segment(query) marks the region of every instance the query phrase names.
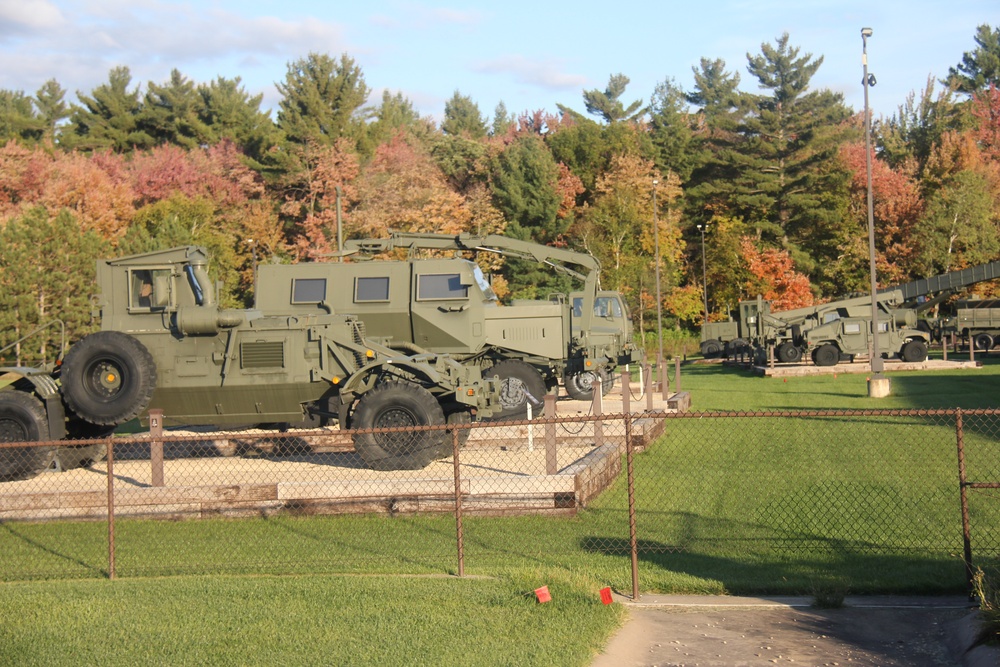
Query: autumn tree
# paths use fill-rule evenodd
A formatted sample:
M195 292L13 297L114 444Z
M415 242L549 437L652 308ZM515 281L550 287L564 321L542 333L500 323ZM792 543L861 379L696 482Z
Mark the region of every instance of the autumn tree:
M918 183L904 169L893 169L873 151L871 156L873 205L877 262L876 270L880 285L902 284L917 276L916 255L919 243L914 226L923 213L924 203ZM859 141L842 146L841 159L851 174L850 201L844 233L839 242L839 255L826 273L827 281L822 286L824 292L838 294L870 290L867 203L867 168L864 143Z
M280 184L282 201L280 209L288 231L289 244L300 258L314 258L332 253L336 250L338 198L340 199L342 225L348 225L348 209L356 197L353 182L359 172L359 160L352 141L345 138L328 145L311 142L295 147L293 156L302 168L286 175Z
M350 230L352 235L383 237L393 230L408 232L432 232L454 234L470 230L471 215L463 198L448 187L447 180L426 150L400 133L391 141L379 147L373 159L361 172L355 183L358 203L352 210Z
M769 300L773 311L789 310L813 305L814 299L807 276L795 270L793 260L787 250L772 247L760 246L751 237L745 237L740 244L749 275L745 290L749 295L761 295L765 300Z
M366 125L364 136L358 146L360 153L369 158L379 146L391 140L401 131L411 132L415 135L431 134L433 130L429 127L432 123L421 118L413 106L411 101L398 92L393 95L387 91L383 91L381 103L373 110L371 122Z

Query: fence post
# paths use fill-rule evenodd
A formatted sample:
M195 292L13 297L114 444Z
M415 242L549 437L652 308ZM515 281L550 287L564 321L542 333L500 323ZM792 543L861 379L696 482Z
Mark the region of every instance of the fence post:
M598 376L595 381L592 399L592 415L600 417L603 413L603 380ZM594 422L594 441L595 447L600 447L604 445L604 440L603 421L599 420Z
M681 375L680 373L681 361L679 357L675 357L675 391L680 393L681 389ZM667 399L666 395L664 398Z
M544 397L545 407L545 414L548 419L544 427L546 474L553 475L558 472L558 463L556 439L556 423L552 420L556 415L556 395L552 393L546 393Z
M627 472L627 489L629 524L629 541L631 561L632 589L632 598L635 602L639 598L638 585L638 558L635 497L633 459L634 452L632 434L632 426L630 408L630 393L623 388L623 417L625 425L626 464Z
M458 560L457 577L464 577L464 538L463 534L461 484L460 459L460 449L459 428L454 428L452 433L454 475L455 501L456 531L457 555Z
M163 436L163 411L160 409L151 409L149 412L149 430L151 439L150 446L151 478L152 487L160 487L164 486L164 447L162 438Z
M643 386L643 390L646 396L647 411L653 411L653 393L650 378L651 374L648 368L645 378L645 382Z
M941 338L942 347L943 361L947 361L948 357L948 338L946 335L942 335Z
M964 435L963 412L961 408L957 408L955 412L957 448L960 485L960 495L963 535L963 549L968 593L971 599L973 588L973 573L971 539L971 528L967 494L968 484L966 476L964 449Z
M114 442L110 435L107 439L107 452L106 456L107 470L107 509L108 531L108 573L109 579L114 580L116 577L115 566L115 527L114 504Z

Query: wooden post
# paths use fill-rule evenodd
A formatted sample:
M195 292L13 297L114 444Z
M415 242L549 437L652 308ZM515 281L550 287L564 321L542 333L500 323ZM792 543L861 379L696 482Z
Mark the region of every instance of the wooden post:
M150 446L151 480L152 486L156 487L160 487L164 486L164 466L163 431L163 411L159 409L153 409L149 411Z
M550 420L556 416L556 395L552 393L547 393L544 398L545 404L545 414L547 418L544 428L546 474L553 475L558 472L558 464L556 438L556 428L557 424Z
M947 361L948 357L948 339L947 335L942 335L941 339L942 347L943 361Z
M592 402L592 413L595 417L603 415L603 383L600 377L595 380ZM599 420L594 422L594 443L595 447L600 447L604 445L604 439L603 422Z
M681 388L681 379L680 371L681 361L679 357L675 357L675 392L680 392ZM664 396L665 400L668 397Z
M648 365L645 368L646 373L645 374L643 390L646 397L647 409L648 411L652 411L653 407L653 393L652 384L650 378L651 374Z

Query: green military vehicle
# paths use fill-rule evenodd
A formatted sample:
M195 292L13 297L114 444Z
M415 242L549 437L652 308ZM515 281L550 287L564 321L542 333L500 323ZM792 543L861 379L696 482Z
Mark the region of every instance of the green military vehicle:
M138 417L145 420L150 408L163 410L165 424L231 427L280 422L309 427L335 422L352 429L444 425L492 415L499 404L498 383L482 378L480 371L440 354L407 355L366 340L362 323L351 315L320 313L268 317L257 310L230 310L219 308L207 271L208 256L203 248L191 246L97 262L97 301L102 329L71 345L58 370L0 368L0 441L56 440L66 435L65 418L107 430ZM451 437L446 429L402 433L354 433L355 448L368 465L380 470L421 468L451 451ZM9 479L32 473L42 461L40 452L36 460L16 464L12 453L0 474Z
M1000 340L1000 299L963 299L955 302L955 315L943 320L941 324L941 330L947 332L955 332L962 338L966 345L974 345L975 350L988 351L993 349Z
M571 398L590 399L596 377L602 377L604 390L610 389L616 367L643 358L634 344L629 313L620 293L598 290L599 264L593 256L495 235L486 236L394 233L390 238L346 241L345 248L352 252L382 253L395 249L489 252L538 261L583 280L583 290L547 300L519 300L502 307L478 264L464 257L411 258L404 260L385 260L264 265L258 271L255 307L266 314L351 313L364 322L368 334L392 348L411 353L445 353L502 381L500 418L524 417L529 402L540 411L544 394L562 379Z

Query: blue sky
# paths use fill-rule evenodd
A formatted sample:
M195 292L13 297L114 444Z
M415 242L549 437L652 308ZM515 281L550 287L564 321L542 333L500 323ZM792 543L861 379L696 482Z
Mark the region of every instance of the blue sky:
M33 94L47 79L54 78L75 98L76 90L86 93L107 80L108 71L117 64L130 66L134 85L166 82L173 67L198 83L239 76L250 93L264 93L263 107L275 109L279 98L274 84L284 79L288 63L312 52L350 55L360 65L376 102L384 89L407 96L421 114L441 118L445 102L456 90L472 98L487 117L502 99L509 111L555 110L558 103L583 111L582 90L605 87L611 74L622 73L632 79L623 99L648 101L656 85L670 77L687 90L694 84L691 69L702 57L725 59L728 70L740 73L743 90L756 91L756 83L746 71L747 58L786 31L801 53L825 57L812 86L841 92L854 110L863 108L861 27L872 27L874 34L868 41L869 68L879 82L869 93L874 115L892 115L910 92L924 90L929 74L941 79L972 48L977 25L1000 26L1000 4L995 0L747 0L629 2L458 2L430 0L193 0L0 0L0 87Z

